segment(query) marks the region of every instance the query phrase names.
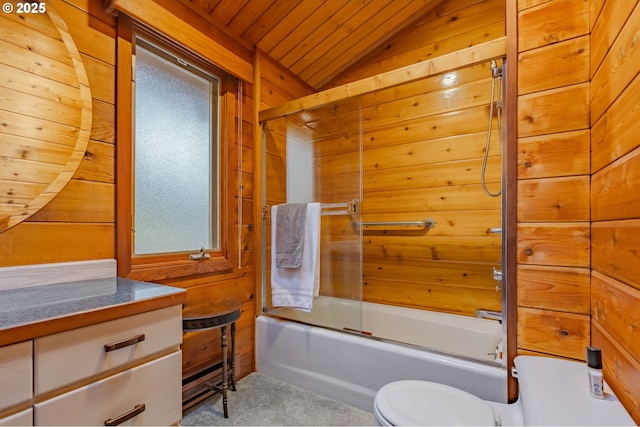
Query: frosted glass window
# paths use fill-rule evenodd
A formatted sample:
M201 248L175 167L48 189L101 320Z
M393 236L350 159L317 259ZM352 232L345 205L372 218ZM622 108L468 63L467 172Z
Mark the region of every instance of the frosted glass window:
M218 180L217 105L218 79L137 38L135 52L135 65L134 176L134 239L134 254L139 255L184 252L197 252L202 248L214 250L219 248Z

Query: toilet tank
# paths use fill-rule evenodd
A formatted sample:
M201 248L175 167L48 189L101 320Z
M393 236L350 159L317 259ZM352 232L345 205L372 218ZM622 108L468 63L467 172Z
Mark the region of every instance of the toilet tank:
M634 421L608 386L604 385L606 396L604 400L592 398L589 392L588 372L586 363L576 362L546 357L526 356L518 356L514 361L516 368L525 425L620 425L635 425Z

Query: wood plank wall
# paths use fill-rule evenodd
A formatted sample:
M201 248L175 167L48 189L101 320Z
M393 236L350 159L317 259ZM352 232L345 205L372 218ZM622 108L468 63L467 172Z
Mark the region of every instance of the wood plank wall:
M401 230L396 228L364 231L364 299L368 301L475 316L475 309L501 310L501 295L493 278L492 268L501 269L501 236L490 232L491 228L501 228L501 198L486 195L481 187L483 156L486 146L491 88L491 72L488 62L477 66L363 97L364 148L363 157L363 221L418 221L428 217L435 219L436 226L430 231ZM487 189L499 194L501 182L500 152L497 125L494 117L485 180ZM456 76L456 85L447 83L452 74Z
M636 181L639 144L636 137L638 129L639 58L634 48L640 23L640 8L637 1L550 1L520 0L518 16L519 46L518 161L518 352L550 355L585 360L585 346L590 343L603 349L605 377L636 422L640 422L640 349L634 325L640 320L637 308L640 301L639 267L635 239L639 225Z
M640 142L637 136L640 130L640 52L636 48L640 25L640 5L638 1L592 0L590 20L591 29L590 94L591 154L591 343L603 349L604 376L636 421L640 424L640 333L636 326L640 324L640 259L637 241L640 237L640 192L638 177L640 172Z
M589 265L590 261L589 154L589 1L533 1L521 0L518 4L518 89L517 124L518 128L517 239L517 301L518 353L539 353L583 360L589 340Z
M363 298L367 301L476 316L475 309L501 310L501 293L497 291L491 268L501 269L501 236L489 233L490 228L501 227L501 198L487 196L481 188L481 171L486 142L492 71L487 63L467 69L364 96L362 100L363 132L363 190L362 207L363 221L419 221L429 217L435 219L436 227L430 231L390 229L366 230L363 237ZM395 37L333 81L331 87L367 77L503 36L505 32L504 0L481 1L445 1L413 26ZM488 190L499 192L501 178L498 133L494 122L486 175ZM345 144L337 138L332 145L323 145L319 157L326 174L333 174L329 168L344 164Z
M80 52L89 80L92 98L93 120L90 141L85 156L69 184L46 206L26 221L0 235L0 266L10 266L31 264L114 258L114 243L115 221L114 215L115 181L114 151L115 147L115 20L89 1L78 0L74 2L55 0L49 2L64 20Z

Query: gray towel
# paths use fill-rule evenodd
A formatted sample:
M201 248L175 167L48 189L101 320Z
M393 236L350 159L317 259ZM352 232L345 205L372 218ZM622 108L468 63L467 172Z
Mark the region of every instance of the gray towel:
M291 203L278 205L277 209L276 240L276 265L280 268L298 268L302 265L302 260L304 241L307 203Z

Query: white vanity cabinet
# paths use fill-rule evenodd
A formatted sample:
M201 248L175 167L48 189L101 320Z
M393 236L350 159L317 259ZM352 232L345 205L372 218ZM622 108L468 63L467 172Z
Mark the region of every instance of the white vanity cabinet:
M32 425L32 410L29 406L32 398L32 376L33 370L32 347L32 341L26 341L10 345L0 347L0 413L4 414L0 419L0 426L5 425Z
M0 418L0 426L33 426L33 408L29 408L13 414Z
M39 425L164 425L178 424L181 419L181 375L182 305L176 305L34 339L34 424Z
M117 277L117 262L112 259L7 267L0 267L0 425L179 425L182 414L182 361L180 346L182 342L182 306L186 301L186 291L179 288Z

